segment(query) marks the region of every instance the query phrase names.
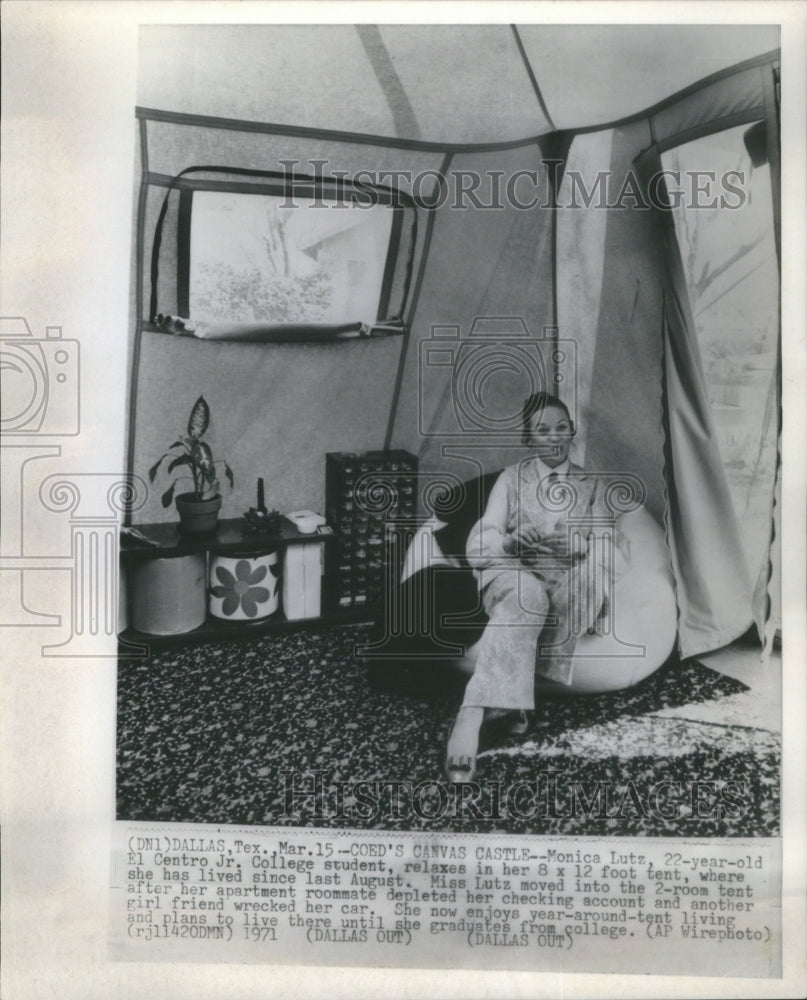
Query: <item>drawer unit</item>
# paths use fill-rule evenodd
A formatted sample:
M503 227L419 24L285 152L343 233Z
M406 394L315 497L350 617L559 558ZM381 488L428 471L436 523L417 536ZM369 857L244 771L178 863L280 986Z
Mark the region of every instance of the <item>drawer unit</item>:
M415 516L417 505L417 456L402 450L355 453L340 452L326 454L326 518L339 536L327 554L326 573L326 590L328 605L331 609L381 605L384 598L386 526L398 516Z

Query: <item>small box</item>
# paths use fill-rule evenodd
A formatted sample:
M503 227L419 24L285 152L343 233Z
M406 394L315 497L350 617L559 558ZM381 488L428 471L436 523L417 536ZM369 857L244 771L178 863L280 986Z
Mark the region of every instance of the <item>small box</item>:
M287 519L292 522L301 534L311 534L316 533L317 528L325 524L326 520L323 516L313 511L307 510L293 511L286 515Z
M293 543L286 546L283 577L283 606L286 618L292 620L318 617L321 612L321 589L324 543Z

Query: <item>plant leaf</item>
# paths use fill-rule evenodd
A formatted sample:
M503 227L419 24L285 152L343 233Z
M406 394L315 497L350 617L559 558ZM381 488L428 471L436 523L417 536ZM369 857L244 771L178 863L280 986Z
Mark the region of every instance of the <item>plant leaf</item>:
M195 459L198 465L203 469L207 471L208 469L212 470L214 465L211 448L207 442L202 441L198 441L195 445L196 454Z
M232 470L226 462L224 462L225 468L225 475L229 483L231 490L234 486L234 478Z
M161 497L162 506L166 508L170 505L173 499L174 491L176 484L172 482L170 486Z
M210 413L208 405L201 394L194 404L189 418L188 427L188 434L195 440L199 438L207 429L209 425Z
M173 459L168 466L168 472L170 473L180 466L192 466L192 461L191 456L187 454L183 454L174 458Z
M214 495L218 488L217 475L211 452L209 446L204 442L197 442L193 455L201 482L206 483L211 494L209 495Z
M168 453L164 453L160 458L149 470L148 474L150 482L154 482L155 477L159 467L162 462L168 455Z

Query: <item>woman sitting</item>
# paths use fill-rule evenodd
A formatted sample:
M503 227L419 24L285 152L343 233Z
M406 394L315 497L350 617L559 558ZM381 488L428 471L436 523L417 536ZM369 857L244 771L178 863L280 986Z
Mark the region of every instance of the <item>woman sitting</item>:
M604 500L603 477L588 474L568 460L575 429L566 405L556 396L542 392L528 397L522 410L523 438L531 457L503 470L491 491L484 514L469 534L466 557L476 574L482 603L489 619L477 648L475 667L448 741L446 770L449 781L468 781L474 777L480 729L484 719L514 711L510 732L523 733L528 729L527 713L534 708L535 675L566 685L572 684L573 656L578 636L598 631L609 609L609 595L615 579L627 569L626 543L612 527L613 517Z

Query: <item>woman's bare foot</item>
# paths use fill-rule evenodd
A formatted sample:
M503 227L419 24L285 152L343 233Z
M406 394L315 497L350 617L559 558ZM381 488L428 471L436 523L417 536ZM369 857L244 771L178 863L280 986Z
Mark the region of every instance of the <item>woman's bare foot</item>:
M453 783L473 780L476 772L476 760L480 731L484 716L484 707L462 706L449 734L446 761L446 775L449 781Z

